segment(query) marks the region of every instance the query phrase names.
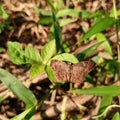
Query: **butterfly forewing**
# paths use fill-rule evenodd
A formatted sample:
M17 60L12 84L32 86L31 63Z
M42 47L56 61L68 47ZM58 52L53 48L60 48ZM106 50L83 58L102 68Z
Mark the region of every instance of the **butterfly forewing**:
M82 83L85 79L85 77L93 68L94 63L91 61L82 61L84 62L80 62L72 65L71 70L70 82L77 83Z
M63 82L67 82L67 76L69 69L68 65L65 63L61 61L56 60L52 60L50 65L54 73L55 78L59 81Z

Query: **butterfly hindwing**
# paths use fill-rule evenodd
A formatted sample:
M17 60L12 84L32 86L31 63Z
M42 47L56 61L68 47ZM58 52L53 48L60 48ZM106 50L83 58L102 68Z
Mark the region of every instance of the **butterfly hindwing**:
M84 62L80 62L72 65L71 70L71 74L70 81L74 83L81 83L85 80L85 76L92 70L93 66L94 65L92 61L82 61Z

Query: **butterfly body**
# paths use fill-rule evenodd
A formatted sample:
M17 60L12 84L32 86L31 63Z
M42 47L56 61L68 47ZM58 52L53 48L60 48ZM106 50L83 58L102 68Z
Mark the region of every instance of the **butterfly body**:
M54 73L54 75L58 81L65 82L80 83L82 83L84 81L86 74L87 74L93 69L94 63L91 61L85 61L74 64L67 64L64 62L57 60L52 60L50 66L52 69Z

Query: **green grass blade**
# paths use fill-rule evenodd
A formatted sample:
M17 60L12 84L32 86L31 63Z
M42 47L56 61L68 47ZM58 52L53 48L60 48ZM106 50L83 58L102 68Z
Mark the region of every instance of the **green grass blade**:
M104 42L100 45L103 46L106 51L111 55L113 55L111 46L109 42L109 39L108 41L104 34L100 33L99 33L95 35L97 36L96 37L99 42L103 41Z
M37 100L32 92L27 88L14 76L5 70L0 68L0 79L13 93L21 100L28 106L26 107L29 107L37 104Z
M102 31L113 25L117 22L115 18L109 17L105 18L103 18L96 22L87 33L86 32L78 42L81 42L89 38L93 35Z
M61 51L62 49L62 40L61 42L62 38L62 35L60 26L58 20L55 15L55 14L54 10L52 13L54 14L52 14L53 18L54 31L54 35L56 43L56 48L57 52Z
M91 95L100 96L119 96L120 94L120 86L99 86L95 88L94 88L79 90L80 89L72 90L71 89L70 93L83 94Z
M33 115L35 111L35 107L30 107L30 108L26 110L20 114L10 119L11 120L30 120L30 119Z
M47 2L54 12L56 11L51 1L52 0L46 0Z
M80 10L70 9L62 9L64 10L59 10L56 16L58 17L56 18L63 17L64 17L68 15L71 16L79 17L84 18L90 18L88 17L92 14L91 13L84 10Z

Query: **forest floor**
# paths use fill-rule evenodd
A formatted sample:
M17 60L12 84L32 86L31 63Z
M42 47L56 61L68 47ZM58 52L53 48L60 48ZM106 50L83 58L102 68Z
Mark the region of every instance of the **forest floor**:
M15 65L10 59L8 55L7 46L8 41L15 41L19 42L24 46L29 45L36 49L40 51L49 40L50 38L50 25L42 25L37 22L43 17L39 15L34 8L35 7L47 10L51 10L45 0L41 0L41 2L36 0L25 0L27 1L19 0L2 0L2 6L9 16L9 20L5 20L1 18L0 19L1 24L8 24L2 31L0 35L0 48L2 48L0 55L0 67L6 70L12 74L16 77L27 87L32 91L38 100L50 91L50 87L52 84L45 73L41 74L31 81L29 75L30 70L28 66L22 65ZM69 88L69 83L65 83L61 88L54 92L44 102L41 108L38 109L34 116L33 115L34 120L39 120L43 117L45 119L60 120L59 112L55 113L53 106L54 105L59 109L61 109L62 101L67 95L67 110L69 114L67 114L66 120L77 120L77 115L76 118L71 119L74 115L79 114L83 116L80 120L90 120L92 116L96 115L98 112L101 100L101 97L95 97L92 95L77 95L77 96L69 94L66 95L66 92ZM96 39L89 42L89 43L83 41L80 45L76 44L83 34L83 29L89 30L92 25L92 20L77 18L75 21L67 25L61 27L62 31L62 41L69 45L68 53L69 52L75 55L75 56L85 50L89 47L97 43ZM5 95L5 99L1 102L0 107L0 120L7 120L19 114L24 111L24 103L17 98L1 81L0 84L0 96ZM112 0L110 0L107 2L100 0L80 0L82 1L76 0L65 0L65 7L74 9L79 10L83 9L90 12L94 13L100 10L106 11L110 11L112 4ZM113 51L115 56L117 52L116 49L116 37L115 33L113 29L109 29L106 31L104 31L111 45ZM89 59L94 56L104 50L102 48L98 48L93 55L85 59ZM79 111L78 107L77 102L85 106L85 110ZM111 120L112 114L106 116L106 120ZM89 85L86 81L84 84L79 86L79 87ZM118 103L118 99L116 96L114 102ZM95 78L94 74L95 70L90 74ZM48 114L48 118L46 118L44 113ZM102 84L112 84L110 83L104 83ZM74 84L74 87L78 87L78 86ZM72 102L76 100L76 103ZM101 54L104 56L105 54ZM42 115L40 114L42 111ZM108 57L110 56L105 56ZM70 107L71 104L71 109Z

